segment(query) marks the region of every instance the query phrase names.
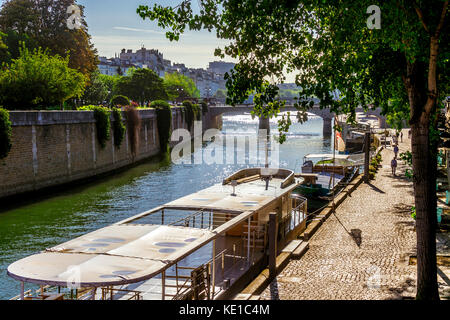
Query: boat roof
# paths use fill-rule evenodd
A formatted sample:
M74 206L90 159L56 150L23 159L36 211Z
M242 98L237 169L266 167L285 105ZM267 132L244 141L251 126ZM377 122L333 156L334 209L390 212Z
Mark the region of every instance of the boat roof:
M199 229L169 226L147 225L113 225L98 230L26 258L14 263L8 267L8 274L12 277L21 281L59 286L70 286L70 284L76 284L82 287L93 287L133 283L153 277L179 258L213 235L211 231Z
M78 287L101 287L134 283L152 278L162 272L227 231L237 226L263 208L298 186L302 181L294 178L293 171L287 171L273 174L267 191L265 181L259 179L240 184L235 187L236 196L231 195L233 188L229 183L230 179L246 177L246 171L241 171L221 183L174 201L165 205L129 218L115 224L92 232L18 261L10 265L7 271L8 275L17 280L39 284L70 287L74 284ZM163 208L185 210L209 210L235 213L234 218L213 230L183 227L170 225L130 224ZM258 171L247 171L252 174Z

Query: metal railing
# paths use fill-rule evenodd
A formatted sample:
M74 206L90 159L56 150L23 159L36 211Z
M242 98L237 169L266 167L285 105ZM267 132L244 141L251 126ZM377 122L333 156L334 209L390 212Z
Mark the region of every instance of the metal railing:
M176 279L176 293L172 298L172 300L188 300L200 296L208 300L213 299L226 288L224 288L224 283L226 279L231 286L231 281L226 277L230 275L247 265L248 258L245 254L245 241L241 239L236 241L228 248L215 255L216 256L197 268L175 266L176 275L167 275L166 278ZM204 270L205 274L204 278L206 282L206 287L203 289L202 284L195 281L196 275L194 274L198 270ZM179 271L180 270L191 270L191 276L180 276ZM182 282L178 282L181 278Z
M57 290L57 287L46 285L47 286L42 286L38 289L34 291L31 289L24 291L23 296L24 300L44 300L50 296L53 295L58 294L58 292L54 292ZM21 295L18 295L14 297L9 300L21 300Z
M127 298L123 300L142 300L142 297L141 292L137 291L121 289L119 289L112 287L105 287L101 288L102 291L101 300L113 300L115 295L121 295L121 298L125 298L126 297Z
M284 238L291 232L295 230L304 220L308 218L307 205L307 198L303 197L299 195L291 195L292 204L292 208L289 212L281 221L282 230Z

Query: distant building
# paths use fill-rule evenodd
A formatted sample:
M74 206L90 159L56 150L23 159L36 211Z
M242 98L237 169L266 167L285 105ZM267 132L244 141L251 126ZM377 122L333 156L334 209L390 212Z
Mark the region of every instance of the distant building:
M232 69L234 68L235 64L230 62L219 61L209 62L208 72L209 71L216 74L223 75L228 72Z
M126 74L130 68L137 68L138 66L131 64L127 63L123 63L118 59L116 58L108 59L105 57L99 57L99 62L100 60L98 67L99 71L101 74L113 76L122 74Z
M143 47L135 52L130 49L122 49L119 55L114 58L99 57L100 62L98 66L99 72L106 75L111 75L126 74L130 68L147 68L156 72L160 77L164 77L165 73L180 73L192 79L200 92L200 98L212 98L218 90L226 88L224 78L224 74L234 68L235 64L230 62L218 61L210 62L207 70L200 68L188 68L184 63L173 63L169 60L163 58L163 54L157 50L153 49L147 49Z
M157 50L153 49L147 49L143 47L135 52L130 49L122 49L122 50L119 56L121 63L126 64L132 64L136 65L141 68L146 68L150 69L154 71L159 75L164 75L165 66L169 60L163 60L163 54Z

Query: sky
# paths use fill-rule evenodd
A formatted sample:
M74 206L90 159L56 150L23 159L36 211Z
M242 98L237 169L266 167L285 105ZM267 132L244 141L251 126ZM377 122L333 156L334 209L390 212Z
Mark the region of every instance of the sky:
M77 0L78 4L85 6L85 15L92 41L100 56L114 57L115 53L119 53L123 48L136 50L144 46L149 49L157 49L164 54L164 58L176 63L184 63L187 67L198 68L207 68L208 63L219 59L213 55L215 48L225 46L227 42L216 37L214 32L203 31L187 32L181 36L179 41L170 42L165 36L164 30L158 27L156 22L144 20L137 15L136 10L139 5L148 5L152 7L155 2L164 5L177 5L181 0ZM194 8L197 2L193 1ZM225 61L234 61L229 58Z
M210 34L207 30L197 31L187 31L181 36L179 41L170 42L165 36L165 31L148 19L144 21L136 12L139 5L147 5L152 8L155 2L165 6L180 4L181 0L77 0L76 4L85 6L85 18L88 25L88 31L92 38L92 42L98 51L99 56L113 57L120 52L123 48L135 51L143 46L149 49L157 49L163 54L164 58L169 60L173 63L182 63L191 68L207 68L209 63L220 59L214 56L214 50L218 47L222 48L229 42L216 38L214 31ZM294 75L287 75L287 82L294 82ZM196 0L192 2L194 12L198 8ZM236 62L232 58L226 57L223 61ZM5 1L0 0L0 5Z

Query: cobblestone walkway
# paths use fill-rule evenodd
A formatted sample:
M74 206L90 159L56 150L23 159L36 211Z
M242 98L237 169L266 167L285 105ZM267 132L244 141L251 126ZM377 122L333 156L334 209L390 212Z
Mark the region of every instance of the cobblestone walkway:
M320 228L310 241L310 248L300 260L291 260L287 266L262 294L261 299L274 300L278 299L287 300L318 299L322 300L343 299L397 299L403 297L415 297L416 266L409 265L409 256L415 252L416 240L413 221L410 216L410 209L414 201L412 184L403 178L404 168L402 161L398 161L397 177L392 176L390 162L393 157L392 147L382 151L383 166L377 174L376 179L369 184L362 184L337 210L336 215L332 215ZM406 151L411 141L405 137L400 145L400 152Z

